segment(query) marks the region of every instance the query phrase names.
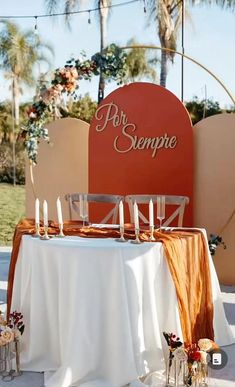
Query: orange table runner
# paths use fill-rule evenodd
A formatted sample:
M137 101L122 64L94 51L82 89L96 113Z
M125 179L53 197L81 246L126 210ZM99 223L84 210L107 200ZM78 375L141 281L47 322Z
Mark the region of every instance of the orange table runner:
M207 242L203 234L200 230L193 230L187 231L183 230L165 231L160 232L155 229L154 236L156 240L163 243L165 254L172 277L175 285L178 302L179 311L184 342L191 343L197 342L201 338L209 338L214 340L212 290ZM9 269L7 299L7 313L10 313L13 286L15 270L21 239L24 234L34 234L35 230L34 225L34 220L24 219L17 225L13 240L13 247ZM119 231L116 229L82 227L80 222L72 221L64 222L64 231L65 235L74 235L86 237L119 237ZM125 230L125 237L130 240L135 238L133 227L128 226ZM49 234L56 234L59 232L58 225L53 222L49 222ZM142 231L140 237L141 241L149 241L149 231Z

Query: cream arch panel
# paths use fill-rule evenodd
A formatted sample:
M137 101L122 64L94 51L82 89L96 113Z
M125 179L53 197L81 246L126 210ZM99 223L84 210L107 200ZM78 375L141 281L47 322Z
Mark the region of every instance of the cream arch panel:
M220 114L205 119L196 124L193 129L194 133L195 170L194 175L194 226L205 227L209 233L219 233L231 215L235 207L235 114ZM228 248L224 251L222 247L218 247L214 260L217 272L220 282L228 285L235 284L235 267L234 263L235 255L235 219L233 219L221 234Z
M45 198L48 202L49 210L49 218L57 221L56 206L56 200L59 195L61 198L63 213L65 219L69 217L68 208L68 204L64 199L64 195L69 192L88 191L88 146L89 124L81 120L70 118L65 118L53 122L47 125L49 131L50 141L49 146L43 139L40 144L38 156L38 164L33 167L34 182L36 193L41 203ZM26 170L26 217L34 217L34 195L30 178L29 163L27 163Z

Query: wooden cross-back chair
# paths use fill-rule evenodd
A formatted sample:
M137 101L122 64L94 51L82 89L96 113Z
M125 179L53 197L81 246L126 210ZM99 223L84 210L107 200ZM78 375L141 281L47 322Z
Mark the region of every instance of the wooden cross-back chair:
M131 223L134 223L134 205L135 201L139 206L138 208L139 216L139 220L146 224L149 224L149 219L144 215L140 209L141 205L148 205L151 198L155 206L157 203L157 198L163 196L165 197L166 217L163 221L162 226L166 227L170 225L174 221L177 219L177 226L182 228L183 224L183 219L184 215L185 207L189 202L189 197L185 196L163 195L139 194L134 195L129 195L125 197L125 200L128 204L130 215L130 219ZM154 218L156 219L156 213Z
M88 206L88 211L86 220L89 222L89 203L106 203L112 205L112 209L109 205L109 210L106 215L99 223L103 224L108 223L117 224L119 204L121 200L124 201L124 196L118 195L105 194L81 193L73 193L65 195L65 200L68 201L69 207L69 211L70 219L74 219L73 213L75 213L77 218L80 218L80 202L81 198L87 200Z

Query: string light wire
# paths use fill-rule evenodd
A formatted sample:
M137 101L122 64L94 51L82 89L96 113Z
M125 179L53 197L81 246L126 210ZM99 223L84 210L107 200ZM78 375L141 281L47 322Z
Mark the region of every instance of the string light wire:
M35 19L35 30L36 28L36 23L39 18L55 17L60 16L72 15L84 13L88 13L98 11L99 9L114 8L123 6L139 2L142 0L129 0L127 1L102 7L98 7L91 9L80 10L76 11L66 12L47 14L31 15L11 15L1 16L0 14L0 19Z

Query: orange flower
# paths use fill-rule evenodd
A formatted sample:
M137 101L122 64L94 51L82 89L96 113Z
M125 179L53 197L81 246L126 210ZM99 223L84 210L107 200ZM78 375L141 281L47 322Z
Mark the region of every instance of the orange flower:
M71 69L71 74L76 80L78 77L78 73L76 68L75 67Z

